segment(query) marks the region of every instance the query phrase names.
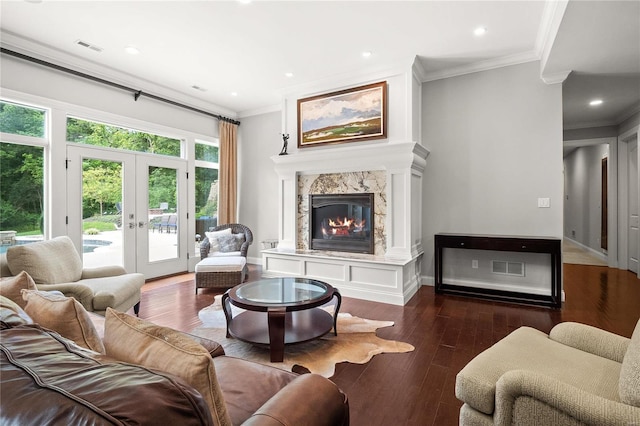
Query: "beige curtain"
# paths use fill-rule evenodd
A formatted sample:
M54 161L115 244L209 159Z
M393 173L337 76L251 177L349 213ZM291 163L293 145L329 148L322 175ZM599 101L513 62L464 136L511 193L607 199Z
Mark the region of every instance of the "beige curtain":
M219 130L220 138L220 158L219 183L218 224L236 223L237 219L237 136L237 125L224 121L220 120Z

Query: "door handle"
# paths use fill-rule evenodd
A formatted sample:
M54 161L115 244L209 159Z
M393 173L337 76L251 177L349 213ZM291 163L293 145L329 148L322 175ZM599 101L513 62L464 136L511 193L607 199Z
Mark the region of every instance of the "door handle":
M129 229L132 229L136 227L136 224L133 222L129 222L128 225Z
M138 223L139 228L141 228L145 227L146 223L146 222L141 221L139 222ZM134 226L135 228L135 225Z

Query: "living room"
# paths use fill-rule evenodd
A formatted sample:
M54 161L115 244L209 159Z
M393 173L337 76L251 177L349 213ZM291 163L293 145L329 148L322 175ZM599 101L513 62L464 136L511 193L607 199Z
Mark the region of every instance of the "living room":
M184 140L186 171L194 172L196 165L189 153L198 141L217 143L219 136L217 119L144 96L147 91L242 123L238 126L237 222L248 226L255 236L247 256L251 277L267 272L263 241L276 241L282 251L298 249L297 197L295 184L288 176L392 169L378 160L367 160L362 152L380 150L381 158L407 147L421 160L398 169L400 176L419 176L419 184L409 182L395 194L408 194L405 199L387 198L390 207L409 206L392 214L386 224L386 254L395 262L399 257L410 269L397 285L380 288L377 283L332 282L345 295L347 311L368 318L372 309L383 317L386 311L399 327L404 318L429 314L415 312L426 304L428 313L436 306L444 309L430 318L428 326L414 323L413 330L397 327L410 335L425 326L440 338L454 334L459 341L466 314L474 313L476 321L493 321L494 333L473 335L473 339L494 341L516 323L532 325L546 332L559 320L575 319L629 336L635 323L612 324L605 313L580 316L578 308L553 312L488 305L434 295L436 233L542 236L559 239L572 236L565 226L565 187L563 142L570 139L586 145L592 139L615 138L609 152L610 170L626 170L624 153L637 137L640 115L635 103L605 121L591 118L591 125L571 129L563 115L568 97L565 85L583 76L582 58L566 57L566 44L589 57L591 38L574 45L583 35L571 34L576 21L604 13L591 11L581 2L547 3L560 9L545 18L552 29L546 44L536 45L539 55L508 55L512 61L486 61L484 68L452 66L453 74L424 70L424 64L457 62L445 54L429 58L415 57L419 52L388 62L354 68L309 80L275 86L276 103L237 108L224 91L211 89L206 95L186 95L144 74L144 60L135 59L140 75L104 68L110 61L76 49L66 52L34 40L25 27L24 34L18 29L24 16L47 19L37 8L55 6L47 2L19 2L14 11L8 4L2 4L2 48L141 89L142 95L133 100L135 94L2 52L2 100L47 109L51 126L46 151L48 157L45 238L67 234L81 247L80 212L72 210L74 189L66 176L67 145L65 137L67 116L123 126ZM385 139L299 148L297 100L382 81L388 82L388 127ZM619 183L610 197L608 270L588 269L595 277L586 278L565 268L565 303L572 303L581 296L569 293L571 280L597 283L602 274L625 289L638 283L625 276L630 254L624 214L628 197ZM193 240L196 230L193 189L188 187L179 222L186 225L177 233L184 257L177 269L150 272L158 277L194 270L200 258ZM163 321L165 315L179 315L175 310L156 312L151 307L164 297L157 286L172 278L163 278L143 291L141 318ZM435 352L445 346L439 340L421 354L434 366L428 378L448 389L452 386L449 366L431 362ZM167 325L179 328L180 321L197 322L197 311L212 302L213 291L190 297L197 302L188 308L190 319L165 319ZM383 422L364 413L384 397L379 393L371 401L352 404L352 423L359 424ZM394 361L366 367L370 386L383 385L392 378L384 370ZM611 3L615 17L638 15L636 2ZM172 49L176 56L168 67L196 69ZM266 7L269 2L241 5L226 1L225 8ZM541 19L532 26L537 37L544 7L530 5ZM434 404L456 405L453 393L445 402L428 393ZM287 157L281 155L284 134L290 134ZM259 67L254 64L250 71L238 67L248 81ZM126 5L114 5L113 14L126 14ZM167 285L178 294L182 277ZM308 169L281 169L302 163L311 163ZM350 382L343 378L340 386L349 394ZM274 57L287 57L278 49L269 49ZM76 34L68 37L93 41L88 35ZM632 49L637 40L632 37L623 40ZM95 41L99 47L116 31ZM240 89L234 98L252 97ZM385 337L400 337L392 330L385 330ZM638 63L632 76L637 88ZM539 207L540 199L546 199L549 207ZM92 13L78 5L85 17ZM628 316L640 314L633 306ZM638 34L636 21L630 34ZM509 314L519 317L511 324ZM347 374L359 375L356 367ZM617 36L629 37L622 29ZM619 181L613 173L609 182ZM600 27L595 34L608 32ZM372 374L379 367L379 378Z

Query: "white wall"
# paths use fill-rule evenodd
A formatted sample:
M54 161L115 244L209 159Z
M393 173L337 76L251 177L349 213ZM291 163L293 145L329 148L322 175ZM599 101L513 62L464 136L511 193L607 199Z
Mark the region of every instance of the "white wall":
M238 221L251 229L254 237L254 243L249 247L248 256L248 262L261 264L262 241L266 239L278 239L278 178L272 161L270 157L279 153L282 147L281 128L281 112L274 112L265 114L242 118L241 124L239 128L238 149L239 174L238 185L241 190L239 196Z
M423 244L425 251L422 274L433 278L433 250L434 234L444 232L563 237L562 85L547 85L539 78L539 62L518 65L424 83L422 89L423 143L431 152L424 176L423 215ZM550 197L550 208L537 208L538 197Z
M565 190L564 235L581 244L602 253L600 241L601 233L601 162L604 157L608 157L609 151L609 144L579 147L564 159L565 169Z

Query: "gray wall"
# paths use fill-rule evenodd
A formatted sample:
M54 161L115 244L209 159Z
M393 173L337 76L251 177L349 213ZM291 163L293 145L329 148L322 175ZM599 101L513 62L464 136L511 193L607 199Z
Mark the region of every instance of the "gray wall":
M560 85L547 85L539 78L539 62L523 64L425 83L423 87L423 144L431 151L424 177L423 213L423 245L425 252L422 275L433 277L433 248L434 234L441 232L488 234L505 234L562 237L563 220L562 109L562 89ZM550 208L537 208L538 197L550 197Z
M608 156L609 148L608 143L599 145L580 147L564 158L565 170L565 207L564 212L565 236L597 251L602 252L600 243L601 223L601 164L602 158Z
M250 247L248 253L249 262L261 262L262 241L266 239L278 239L278 179L271 156L279 154L282 147L281 128L281 115L279 111L265 114L242 118L239 129L238 148L239 175L238 186L240 188L239 195L238 221L251 229L254 235L254 242Z

